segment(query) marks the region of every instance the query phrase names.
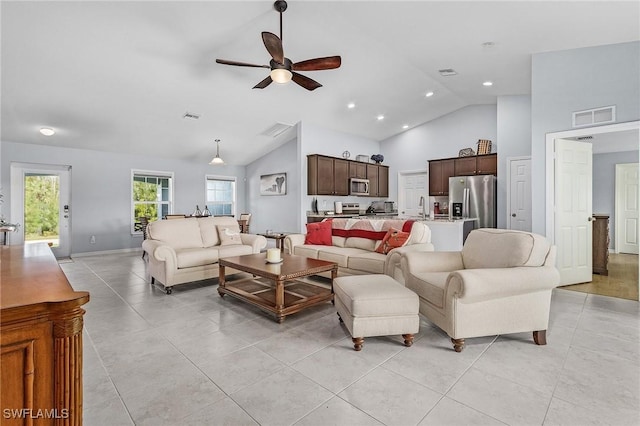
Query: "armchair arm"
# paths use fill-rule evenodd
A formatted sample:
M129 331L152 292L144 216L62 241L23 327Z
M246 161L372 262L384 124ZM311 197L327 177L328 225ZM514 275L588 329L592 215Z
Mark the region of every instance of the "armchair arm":
M295 246L304 244L305 238L305 234L288 234L284 240L284 244L285 252L289 254L293 254L293 251Z
M415 275L424 272L451 272L464 268L461 252L435 252L437 251L421 252L410 251L402 254L401 264L404 275L410 274Z
M406 245L402 247L395 248L387 253L387 257L385 261L385 274L393 277L395 268L401 266L401 259L404 253L413 252L430 252L434 251L434 246L430 243L418 243L416 244Z
M558 270L550 265L540 267L525 267L503 268L477 269L458 270L450 274L445 287L446 298L458 297L461 303L470 303L548 290L555 288L560 283L560 276Z
M263 236L254 234L240 233L241 240L243 245L250 245L252 248L252 253L259 253L261 249L265 248L267 244L267 239Z

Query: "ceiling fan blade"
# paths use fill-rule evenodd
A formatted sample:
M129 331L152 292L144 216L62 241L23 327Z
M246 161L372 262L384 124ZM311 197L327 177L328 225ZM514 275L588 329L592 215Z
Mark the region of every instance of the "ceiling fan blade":
M247 63L243 62L233 61L221 59L216 59L216 63L228 65L238 66L249 67L270 68L270 66L268 65L260 65Z
M312 91L322 86L323 85L314 80L300 74L293 72L292 80L299 85L308 90Z
M296 71L304 71L325 70L339 68L341 64L341 56L332 56L330 57L326 57L311 59L295 63L292 65L292 69Z
M272 33L268 32L262 32L262 36L263 42L267 50L274 60L280 64L284 64L284 56L282 43L280 38L276 35Z
M266 88L269 84L271 84L273 80L272 79L269 75L268 77L263 80L257 84L253 87L254 89L259 88L257 89L262 89Z

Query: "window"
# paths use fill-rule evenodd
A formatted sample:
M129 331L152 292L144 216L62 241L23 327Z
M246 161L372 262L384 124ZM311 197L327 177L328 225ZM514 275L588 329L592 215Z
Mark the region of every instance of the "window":
M235 216L236 194L236 179L231 177L206 176L206 205L212 215L216 216L225 215Z
M131 224L133 233L140 233L141 231L136 225L138 222L137 218L147 216L150 222L163 218L166 215L171 213L173 200L173 173L141 171L134 171L132 173L132 217Z

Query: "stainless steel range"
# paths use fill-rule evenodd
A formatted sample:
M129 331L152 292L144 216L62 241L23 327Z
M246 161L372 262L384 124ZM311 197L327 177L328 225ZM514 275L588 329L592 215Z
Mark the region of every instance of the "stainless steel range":
M342 203L342 214L345 215L359 215L360 213L360 207L359 203Z

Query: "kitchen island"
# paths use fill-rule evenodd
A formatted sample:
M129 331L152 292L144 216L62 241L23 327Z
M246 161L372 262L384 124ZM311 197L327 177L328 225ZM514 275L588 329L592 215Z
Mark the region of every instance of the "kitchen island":
M419 220L427 225L431 231L431 241L436 251L461 251L465 240L470 231L477 228L478 218L470 218L447 220L449 219L431 219L427 218L426 220Z

